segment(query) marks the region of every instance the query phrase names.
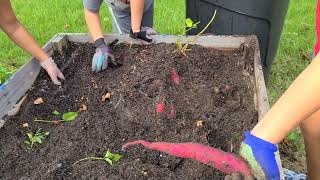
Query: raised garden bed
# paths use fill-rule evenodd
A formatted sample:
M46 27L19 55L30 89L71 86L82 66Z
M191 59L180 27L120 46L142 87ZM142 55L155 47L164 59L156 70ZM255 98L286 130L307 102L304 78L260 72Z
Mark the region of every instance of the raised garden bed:
M256 39L252 37L219 37L213 36L199 37L185 57L176 51L175 36L155 36L156 43L149 45L137 43L125 36L107 36L108 41L117 38L121 41L113 49L119 66L112 66L106 71L99 73L91 73L91 59L94 53L94 49L87 35L58 35L46 45L45 49L51 53L67 79L61 87L54 86L42 70L38 76L40 67L33 60L24 66L9 82L0 95L0 112L1 118L26 93L26 97L17 116L3 118L6 122L0 130L0 177L11 179L25 178L38 179L74 178L131 179L215 179L224 178L223 174L208 166L192 160L178 158L138 146L128 149L126 153L121 152L121 146L127 142L140 139L156 142L162 141L171 142L194 142L219 148L225 151L237 153L244 131L251 129L268 109L268 102L260 62ZM74 164L79 159L89 156L103 156L108 148L114 153L124 154L122 158L111 166L103 161L84 161ZM25 142L27 132L36 132L39 128L50 133L41 143L28 150ZM53 115L53 110L61 113L78 110L79 114L73 122L49 123L34 122L35 119L52 121L61 119L60 115ZM166 110L162 113L157 113L155 106L165 98ZM180 79L179 85L172 83L172 69L176 69ZM175 112L172 117L169 111L173 105ZM33 103L39 98L43 98L43 103ZM102 100L108 92L110 97Z

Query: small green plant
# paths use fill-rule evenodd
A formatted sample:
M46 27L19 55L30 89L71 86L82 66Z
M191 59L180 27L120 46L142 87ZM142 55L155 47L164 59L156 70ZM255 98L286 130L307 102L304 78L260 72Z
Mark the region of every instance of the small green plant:
M217 13L216 9L211 19L208 24L204 27L204 29L195 36L184 45L182 45L182 43L181 39L177 39L177 42L176 42L178 50L185 56L186 56L186 52L189 50L188 47L191 43L195 41L197 37L201 35L210 25L212 23L216 16L216 11ZM187 29L186 32L192 29L197 28L197 26L200 22L195 23L189 18L185 21Z
M82 161L89 160L102 160L108 163L108 164L113 165L113 163L119 161L121 159L122 155L118 154L116 154L110 153L112 152L108 149L106 152L104 157L87 157L79 160L74 163L74 165Z
M2 66L0 66L0 84L3 84L4 83L12 76L13 72L14 71L11 71L8 69Z
M59 116L61 113L55 110L56 111L54 111L51 113L57 116Z
M62 122L70 122L74 121L77 116L78 116L78 112L66 112L68 113L64 113L62 116L62 120L52 120L54 121L47 120L43 120L35 119L34 122L40 122L47 123L60 124ZM53 114L58 116L58 115L62 114L60 112L56 111L54 111Z
M27 148L32 150L33 146L36 144L42 144L43 140L49 135L49 132L45 132L40 129L38 129L38 130L35 134L31 133L26 133L26 134L28 138L28 139L23 142L27 145Z

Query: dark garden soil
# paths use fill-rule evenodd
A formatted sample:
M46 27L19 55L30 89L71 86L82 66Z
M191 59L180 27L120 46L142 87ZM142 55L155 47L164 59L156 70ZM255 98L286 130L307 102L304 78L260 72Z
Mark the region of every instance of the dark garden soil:
M176 44L140 45L129 46L124 44L116 45L113 50L119 65L109 67L107 71L96 73L91 73L91 59L94 53L94 47L90 44L70 44L63 54L55 52L53 56L67 79L61 87L54 86L45 72L41 72L33 87L29 92L20 112L17 116L9 118L4 126L0 131L0 179L17 179L21 178L42 179L221 179L225 176L208 166L195 161L178 158L137 146L129 148L120 161L111 166L102 161L85 161L72 165L79 159L89 156L103 156L108 147L113 153L121 153L121 146L127 142L140 139L156 142L162 141L171 142L194 142L219 148L225 151L237 153L243 132L250 129L257 123L258 115L255 109L253 78L253 62L252 53L241 48L235 51L221 51L195 46L190 46L191 50L187 52L187 57L180 56L175 50ZM51 113L55 110L61 112L78 111L83 103L88 109L80 113L74 122L57 125L33 122L34 119L56 120L60 118ZM40 128L51 133L41 145L37 145L29 152L22 141L26 140L26 133L36 131ZM167 105L166 112L162 114L156 114L155 105L160 102L166 96ZM171 72L174 67L182 79L180 85L173 85L171 81ZM167 118L170 103L173 103L176 111L176 117L172 119ZM111 93L111 99L104 102L100 98L108 92ZM44 104L34 105L34 100L40 97L44 98ZM29 128L23 128L22 123L28 123ZM203 121L203 125L197 125L196 121Z

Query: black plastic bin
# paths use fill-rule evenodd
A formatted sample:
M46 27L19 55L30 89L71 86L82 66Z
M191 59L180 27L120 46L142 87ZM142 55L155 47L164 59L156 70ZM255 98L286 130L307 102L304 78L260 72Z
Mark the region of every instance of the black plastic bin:
M218 35L250 35L255 34L258 38L259 42L264 75L267 82L272 62L275 57L288 7L289 0L187 0L187 6L186 4L187 11L186 16L196 22L200 21L201 22L197 29L194 29L188 32L188 35L194 35L204 28L211 18L215 9L217 11L217 15L215 20L205 32L206 33L212 33Z

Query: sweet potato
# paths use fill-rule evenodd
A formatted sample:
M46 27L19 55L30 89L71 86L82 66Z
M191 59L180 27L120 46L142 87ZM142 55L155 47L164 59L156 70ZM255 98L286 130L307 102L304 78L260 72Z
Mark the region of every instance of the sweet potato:
M122 146L122 149L126 149L130 146L139 144L144 146L146 148L159 151L164 152L177 157L184 158L188 158L196 160L202 163L206 164L223 172L229 174L236 173L240 173L244 176L251 176L252 174L250 169L246 162L239 156L229 153L210 147L199 144L193 143L176 143L158 142L152 143L142 140L136 140L138 141L129 142Z
M173 68L171 75L171 79L173 84L175 85L179 85L180 83L180 77L177 72L175 68Z
M165 97L164 97L161 102L156 105L156 112L159 113L163 113L165 110L166 102L165 101Z

